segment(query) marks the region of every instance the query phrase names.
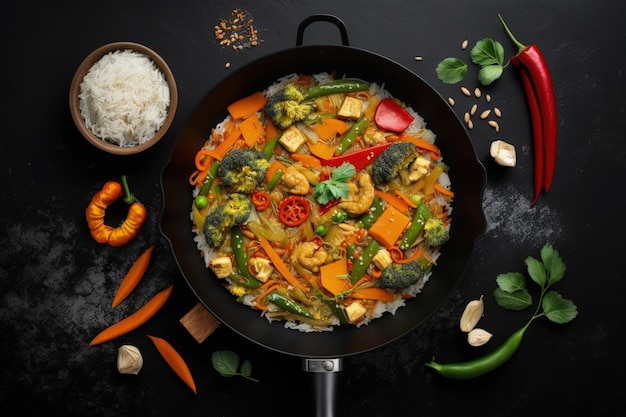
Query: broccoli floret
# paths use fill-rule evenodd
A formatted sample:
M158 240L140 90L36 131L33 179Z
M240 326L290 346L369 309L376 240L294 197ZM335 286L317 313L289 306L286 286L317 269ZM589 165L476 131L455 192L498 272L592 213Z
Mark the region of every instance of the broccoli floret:
M392 289L404 289L416 283L425 276L425 271L421 264L416 261L401 264L394 263L382 270L382 273L378 281L380 287Z
M258 186L262 184L269 166L269 160L265 154L261 152L249 149L233 149L222 160L217 173L218 177L221 179L223 185L231 188L235 192L241 192L246 193L254 191Z
M304 103L304 94L300 87L295 84L287 84L278 91L269 97L264 107L264 112L279 129L286 129L294 123L303 120L314 111L314 107L312 103Z
M441 219L437 218L430 218L425 222L424 227L424 231L425 243L430 247L436 247L442 245L448 241L450 236L449 234L449 230L446 225Z
M218 248L224 243L232 226L244 224L248 219L252 210L252 204L250 199L246 194L234 193L229 196L225 204L220 205L206 216L203 228L204 235L209 246L213 248Z
M398 174L400 170L406 168L412 161L416 159L419 154L416 146L409 142L394 142L381 153L372 165L372 180L377 185L386 183L393 179Z

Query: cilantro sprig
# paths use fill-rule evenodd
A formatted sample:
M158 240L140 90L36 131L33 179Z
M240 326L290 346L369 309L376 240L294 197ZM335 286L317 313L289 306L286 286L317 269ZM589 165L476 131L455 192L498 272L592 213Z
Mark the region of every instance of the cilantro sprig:
M556 250L550 245L545 245L540 252L541 260L528 256L525 261L527 272L533 282L542 287L536 309L528 324L538 318L544 316L551 321L558 324L568 323L576 317L578 313L576 305L569 299L564 299L556 290L550 290L552 286L563 279L567 267ZM532 296L526 287L526 279L522 273L516 271L497 275L496 282L498 286L494 291L495 300L501 307L511 310L524 310L533 304Z
M255 382L259 382L259 380L251 377L252 365L249 360L245 360L240 364L240 360L239 356L236 352L228 350L223 350L219 351L212 352L211 360L214 368L224 377L241 376L247 379Z
M343 164L333 170L330 175L330 178L321 182L314 187L313 196L319 204L326 204L331 201L348 197L349 193L349 189L346 183L349 180L356 174L356 168L351 163L344 162Z
M478 81L485 87L501 77L504 69L504 48L501 43L490 38L484 38L476 42L470 51L470 57L472 62L480 67L478 75ZM449 84L455 84L463 80L467 73L468 65L461 59L454 57L449 57L444 59L437 65L436 70L439 79L443 82Z

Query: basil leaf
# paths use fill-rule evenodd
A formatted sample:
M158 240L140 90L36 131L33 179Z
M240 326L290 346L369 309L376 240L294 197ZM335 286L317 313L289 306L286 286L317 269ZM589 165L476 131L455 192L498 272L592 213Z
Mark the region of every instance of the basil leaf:
M543 311L546 317L552 322L560 324L568 323L576 317L578 313L577 308L571 300L565 299L558 293L555 291L551 291L546 293L543 299L542 304Z
M239 365L239 357L236 352L224 350L226 351L214 351L211 357L212 363L214 367L221 375L226 377L230 377L237 374L237 369Z
M519 290L512 292L507 292L501 289L502 288L497 288L494 292L494 296L497 304L506 309L512 310L519 311L523 310L532 305L532 297L526 289Z
M494 81L500 78L503 72L503 66L496 64L485 66L480 68L478 75L478 79L482 86L486 86L490 84Z
M478 41L470 51L470 55L472 62L481 66L482 67L493 65L497 65L502 66L504 59L504 47L498 42L489 38L485 38Z
M244 361L241 366L240 371L241 375L245 377L249 377L251 375L252 367L251 362L248 360L244 360Z
M439 79L443 82L449 84L454 84L459 82L463 80L467 72L467 64L461 60L457 58L452 57L448 57L443 60L437 65L436 70Z

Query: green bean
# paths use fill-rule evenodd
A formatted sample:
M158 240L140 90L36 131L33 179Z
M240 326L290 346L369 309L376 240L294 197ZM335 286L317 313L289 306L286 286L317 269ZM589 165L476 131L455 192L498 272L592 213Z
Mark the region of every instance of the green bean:
M195 200L195 203L198 208L204 208L200 207L208 194L214 179L216 178L219 167L222 162L215 160L209 169L205 181L198 194Z
M400 241L399 248L402 250L408 250L414 242L422 230L427 219L431 218L431 213L428 207L424 202L420 202L418 206L415 211L411 224L404 233Z
M365 117L361 117L350 129L343 137L340 141L335 150L335 155L340 155L346 151L354 142L358 136L359 136L364 132L368 122Z
M365 90L369 89L370 84L366 82L355 80L350 80L340 79L324 84L312 87L306 93L304 100L308 100L322 96L338 93L346 93Z
M374 239L371 239L367 246L363 250L353 264L353 267L350 273L351 279L352 284L355 284L364 274L370 264L372 259L376 254L380 248L380 243Z
M279 168L276 171L272 177L267 183L265 187L267 191L271 191L274 186L279 182L282 176L283 172L283 170Z
M275 291L271 291L267 296L268 301L272 302L272 303L286 311L296 314L311 318L313 318L313 314L299 304L295 302L287 297L282 295Z
M277 134L271 139L266 142L262 150L262 154L263 153L269 158L271 158L273 154L275 147L283 132L280 132Z
M369 229L383 212L384 210L384 203L382 198L376 197L367 212L363 214L359 220L359 226L367 230Z
M250 272L248 268L248 261L247 254L245 250L244 236L239 226L233 226L231 229L231 244L235 261L239 276L233 277L238 285L248 288L258 288L261 284Z
M444 364L435 362L434 358L425 365L434 369L443 376L454 379L469 379L483 375L497 368L503 364L516 352L520 345L523 338L524 334L530 323L530 322L523 327L512 334L509 338L493 351L483 356L470 361Z

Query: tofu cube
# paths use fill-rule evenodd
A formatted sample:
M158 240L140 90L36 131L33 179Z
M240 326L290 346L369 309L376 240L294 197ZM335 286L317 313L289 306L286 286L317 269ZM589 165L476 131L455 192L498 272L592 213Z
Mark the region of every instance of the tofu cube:
M256 279L262 282L266 282L269 278L274 269L271 263L268 259L260 257L254 257L249 260L250 267L251 265L252 272Z
M388 266L393 263L390 253L387 249L381 249L372 257L372 262L378 269L383 270Z
M218 257L213 259L209 262L209 266L218 278L225 278L231 275L232 269L232 260L228 257Z
M349 119L356 120L360 118L362 114L362 109L363 103L360 99L348 96L344 100L338 112L338 116Z
M354 322L365 314L367 310L361 303L357 301L353 301L350 305L345 308L346 316L350 322Z
M284 147L291 153L295 152L305 143L306 139L302 132L299 131L296 126L292 125L284 132L278 142Z

